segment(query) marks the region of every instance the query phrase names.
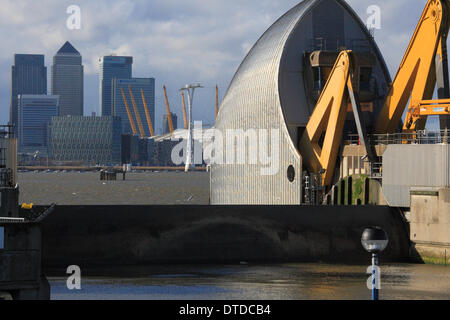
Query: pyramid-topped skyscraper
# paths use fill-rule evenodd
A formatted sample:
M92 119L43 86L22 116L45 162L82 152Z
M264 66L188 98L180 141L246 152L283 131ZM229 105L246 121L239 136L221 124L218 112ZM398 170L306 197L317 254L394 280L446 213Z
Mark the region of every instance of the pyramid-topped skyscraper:
M83 116L83 102L84 98L83 81L84 72L82 62L82 56L68 40L58 51L55 57L54 55L51 75L52 95L59 95L59 111L60 115L78 115Z

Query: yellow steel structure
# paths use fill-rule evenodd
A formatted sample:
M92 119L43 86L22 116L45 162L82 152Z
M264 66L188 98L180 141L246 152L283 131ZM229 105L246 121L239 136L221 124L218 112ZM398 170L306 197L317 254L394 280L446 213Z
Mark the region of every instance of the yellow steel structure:
M444 98L448 98L448 77L447 54L446 44L450 23L449 8L449 0L429 0L426 5L394 80L390 87L386 100L377 120L375 130L377 134L393 133L397 130L408 101L410 101L408 112L403 128L405 132L425 129L427 113L418 118L417 108L421 105L423 100L431 100L437 81L436 65L445 64L445 67L440 70L442 79L446 81ZM444 101L436 99L433 103L438 105Z
M169 103L167 95L166 86L164 85L163 87L165 99L166 107L166 109L168 120L170 132L171 134L174 132L174 128L173 124L172 115L170 109Z
M141 95L144 108L147 122L150 134L150 137L154 137L155 136L153 127L151 118L149 113L148 108L143 90L142 88L141 90Z
M183 115L184 125L184 129L188 129L188 123L186 111L185 100L184 93L182 89L181 91L182 107Z
M450 115L450 99L442 99L440 100L423 100L418 103L420 104L415 105L411 104L410 107L405 124L405 128L410 128L416 126L414 125L421 122L426 117L436 115L443 115L445 116Z
M135 101L134 96L130 85L129 87L128 87L132 103L135 114L137 121L141 137L141 138L145 138L145 133L141 119L138 108Z
M352 79L356 74L354 58L351 51L343 51L339 55L326 84L321 94L301 140L299 144L299 148L305 165L310 172L318 173L323 169L323 186L329 186L333 181L335 166L342 138L342 134L345 122L349 100L347 90L353 90Z
M378 117L375 127L375 133L380 134L395 133L401 124L401 118L409 101L408 112L403 127L403 132L412 132L425 129L427 117L431 115L437 115L446 116L450 115L450 96L447 53L446 43L450 24L450 5L448 0L429 0L425 8L393 82L390 86L387 97ZM351 101L361 140L365 140L365 130L360 120L360 105L357 97L359 72L355 55L350 51L343 51L339 55L319 98L317 104L299 144L299 148L305 165L310 172L323 174L323 185L328 186L332 184L347 111L347 106ZM439 100L431 100L437 83L438 87ZM374 158L372 151L366 146L369 157Z
M129 107L125 94L123 88L121 88L121 91L123 99L126 109L132 131L134 135L137 135L137 132L136 127L133 120L132 114Z

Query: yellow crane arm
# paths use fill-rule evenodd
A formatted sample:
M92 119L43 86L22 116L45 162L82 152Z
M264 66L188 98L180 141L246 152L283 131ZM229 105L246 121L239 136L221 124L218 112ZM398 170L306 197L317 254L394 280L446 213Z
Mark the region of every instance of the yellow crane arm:
M167 93L165 85L163 87L165 99L166 107L166 109L168 120L170 132L171 134L174 132L174 128L173 124L172 115L170 109L169 103L167 95Z
M327 186L331 184L333 179L336 161L340 145L347 112L348 98L346 91L347 88L352 88L350 74L353 70L353 59L351 51L343 51L339 55L326 84L322 92L300 142L299 147L304 163L310 172L318 173L324 169L323 180L323 185Z
M449 9L449 4L448 0L429 0L426 5L394 80L389 89L386 100L378 117L375 127L375 132L381 134L390 133L394 133L401 122L401 118L409 100L411 103L410 114L413 110L412 109L425 99L431 99L433 94L436 82L436 75L435 60L439 45L443 53L442 46L446 46L446 43L442 43L442 39L446 39L449 31L448 13ZM404 129L414 129L412 128L407 128L407 123L412 121L408 118ZM425 121L420 125L424 126Z
M153 127L151 118L149 113L148 108L143 90L142 88L141 90L141 94L142 100L144 107L146 117L148 126L149 127L150 137L154 137L155 136Z
M186 111L185 100L184 94L183 90L181 90L182 106L183 115L184 125L184 129L188 129L188 123Z
M121 91L123 99L126 109L132 131L134 135L137 135L137 131L133 120L132 114L129 107L125 94L123 88L121 88Z
M135 114L137 121L141 137L141 138L145 138L145 133L141 119L134 97L133 93L130 86L128 87L132 103Z

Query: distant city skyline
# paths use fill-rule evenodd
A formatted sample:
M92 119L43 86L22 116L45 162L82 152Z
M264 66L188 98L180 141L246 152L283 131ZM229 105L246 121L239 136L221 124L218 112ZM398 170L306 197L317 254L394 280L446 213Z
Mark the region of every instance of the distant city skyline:
M0 14L0 33L3 48L0 58L0 122L7 123L9 119L10 93L10 78L9 71L15 53L45 53L45 65L50 67L53 55L65 41L70 41L84 57L84 114L100 113L99 99L98 58L111 53L133 56L135 63L134 77L156 77L156 110L157 128L161 129L160 121L165 113L164 100L161 88L164 83L167 87L169 99L172 103L171 108L176 114L182 114L178 89L188 83L201 82L206 88L198 92L194 108L194 119L214 124L214 86L219 85L221 100L237 68L250 48L267 28L284 13L300 1L296 0L272 1L224 1L212 0L206 5L201 1L194 1L188 8L180 1L161 2L104 0L92 1L81 0L77 3L81 9L81 30L69 30L66 25L68 16L66 9L70 3L54 0L47 1L44 9L41 2L4 0ZM367 8L371 5L378 5L381 9L381 30L375 30L375 38L385 58L393 78L423 9L423 0L347 0L364 22L368 19ZM398 12L402 12L403 19L398 20Z

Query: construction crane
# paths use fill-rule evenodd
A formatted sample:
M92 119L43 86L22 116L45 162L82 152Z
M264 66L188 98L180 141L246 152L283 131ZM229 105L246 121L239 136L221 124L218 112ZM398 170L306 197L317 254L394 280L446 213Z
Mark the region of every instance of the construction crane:
M170 109L169 103L167 95L166 86L164 85L163 87L165 99L166 107L166 109L168 121L170 133L173 134L174 130L173 120L172 119L172 115Z
M129 87L128 87L132 103L135 114L137 121L140 133L141 138L145 138L145 133L141 119L138 108L135 101L134 96L130 85Z
M396 132L401 123L401 118L409 100L410 104L403 128L404 133L425 129L426 120L429 115L450 116L449 82L446 41L449 30L449 0L429 0L419 22L394 80L390 86L387 97L376 123L375 134L387 134ZM367 141L367 133L362 119L362 115L358 92L359 69L357 63L356 54L351 51L343 51L339 55L319 98L299 144L299 148L305 165L311 173L322 174L323 186L330 186L333 182L335 168L347 112L347 105L351 103L360 140L365 147L369 161L374 162L376 157L373 147ZM431 100L437 82L440 100Z
M188 130L188 123L186 109L185 103L185 99L183 90L181 90L182 107L183 115L184 125L184 129Z
M137 132L136 127L133 120L132 114L129 107L125 94L123 88L121 88L122 97L125 105L128 117L132 131L134 135L137 135Z
M147 122L150 134L150 137L154 137L155 136L153 127L151 118L149 112L145 97L143 90L142 88L141 90L141 95L144 108Z

